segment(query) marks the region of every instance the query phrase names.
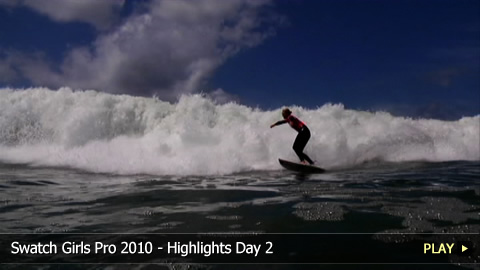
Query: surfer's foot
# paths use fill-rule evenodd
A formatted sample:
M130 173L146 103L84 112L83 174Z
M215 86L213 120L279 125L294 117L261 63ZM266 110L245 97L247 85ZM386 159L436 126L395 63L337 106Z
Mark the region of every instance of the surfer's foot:
M306 165L312 165L310 164L305 160L304 160L300 162L303 164Z

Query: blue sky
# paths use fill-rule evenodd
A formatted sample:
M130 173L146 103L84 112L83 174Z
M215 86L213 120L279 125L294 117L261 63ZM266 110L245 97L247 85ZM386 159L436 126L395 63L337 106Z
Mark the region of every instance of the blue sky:
M181 94L207 92L221 100L233 99L245 104L270 109L292 104L314 108L329 102L343 104L348 108L368 110L386 110L398 115L452 119L480 113L480 2L475 0L354 0L266 0L136 1L52 0L48 1L18 0L0 0L0 87L46 86L55 89L62 86L69 86L76 89L92 89L113 93L148 96L154 95L173 102Z

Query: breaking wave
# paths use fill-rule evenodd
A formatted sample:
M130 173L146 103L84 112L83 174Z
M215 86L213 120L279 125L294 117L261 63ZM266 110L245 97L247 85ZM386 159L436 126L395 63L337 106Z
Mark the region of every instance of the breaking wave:
M221 174L252 170L271 170L280 169L276 158L297 159L291 147L297 133L285 125L270 129L269 124L281 119L281 109L266 111L232 103L219 105L207 98L198 95L184 96L174 104L150 98L115 95L93 91L73 91L66 87L55 91L44 88L33 88L25 90L0 89L0 161L6 163L25 163L38 166L71 167L96 172L127 174ZM457 121L446 121L397 117L384 112L370 112L345 109L341 104L328 104L314 110L291 106L293 113L308 124L313 136L304 151L321 166L328 168L353 166L373 160L394 162L423 160L427 161L480 160L480 116L465 117Z

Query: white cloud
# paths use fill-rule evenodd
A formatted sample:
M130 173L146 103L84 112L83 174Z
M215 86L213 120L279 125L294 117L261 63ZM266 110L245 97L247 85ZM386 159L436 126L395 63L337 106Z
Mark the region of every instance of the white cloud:
M196 92L215 70L228 58L243 49L258 45L266 38L273 34L271 24L277 17L271 13L264 13L270 2L266 0L158 0L148 2L144 13L135 13L114 30L101 34L89 47L78 47L69 51L59 67L53 69L38 56L29 62L25 61L18 69L22 71L24 76L35 84L53 87L68 86L76 88L93 89L115 93L128 93L146 95L154 94L166 100L175 100L180 94Z
M125 0L48 0L44 1L34 0L0 0L0 4L9 7L26 6L42 14L47 16L51 19L58 22L70 22L74 21L85 22L93 25L97 28L103 30L108 29L118 18L119 12Z

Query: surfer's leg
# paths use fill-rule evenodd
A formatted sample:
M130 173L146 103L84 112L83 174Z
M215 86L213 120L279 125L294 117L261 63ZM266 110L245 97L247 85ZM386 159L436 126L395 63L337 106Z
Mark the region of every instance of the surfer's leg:
M304 153L303 152L304 158L310 165L314 164L314 162Z
M310 137L310 133L308 129L309 128L304 128L303 130L299 132L295 140L293 147L293 149L299 158L302 163L305 159L308 163L313 164L311 160L307 155L303 153L303 151Z
M314 163L303 151L303 150L308 142L311 136L309 129L306 126L305 129L301 132L304 133L304 139L305 141L302 149L302 153L303 157L308 163L312 165Z
M301 132L300 131L297 135L293 145L293 149L299 158L302 163L305 160L303 154L303 150L305 146L305 145L304 141L302 137L303 137Z

